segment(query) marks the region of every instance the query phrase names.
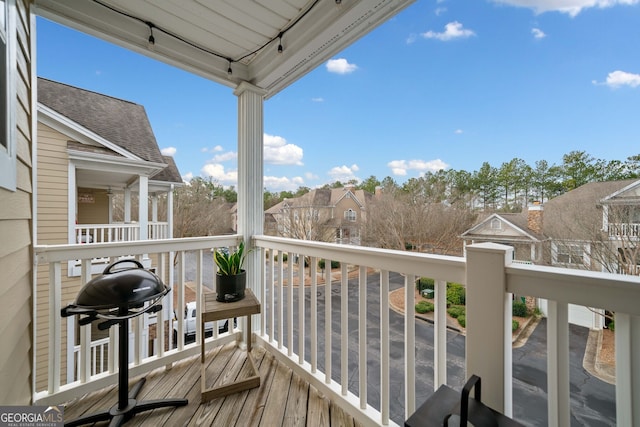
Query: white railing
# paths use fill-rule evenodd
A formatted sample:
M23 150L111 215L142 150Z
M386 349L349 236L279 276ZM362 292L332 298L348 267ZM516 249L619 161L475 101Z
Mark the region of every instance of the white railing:
M630 238L628 237L636 238L640 237L640 224L636 223L609 223L608 227L609 237L617 237L619 238L624 237Z
M391 274L402 273L406 307L413 307L416 277L435 278L435 307L433 378L417 378L415 349L416 337L415 318L404 316L404 420L423 402L416 402L416 380L433 384L434 389L447 382L446 291L446 282L462 283L467 285L466 372L478 374L483 380L483 400L508 415L512 415L512 379L511 294L524 295L547 299L548 303L547 342L548 423L552 426L570 425L568 310L570 304L606 309L616 313L617 372L623 372L616 385L617 425L640 425L640 374L625 375L639 370L637 347L640 343L640 304L640 279L626 276L513 263L510 246L483 244L468 246L466 258L439 256L293 240L257 235L254 243L265 252L264 258L273 261L267 263L264 278L265 287L259 291L263 306L258 339L283 362L333 400L340 401L348 412L364 425L393 425L403 419L389 419L391 405L398 405L398 396L390 396L390 333L388 296ZM340 274L332 278L329 269L319 274L315 265L321 259L341 262ZM368 379L378 377L380 399L376 407L370 405ZM365 331L378 330L381 345L372 347ZM319 282L334 283L332 292L321 290ZM371 303L369 296L379 292L380 304ZM355 350L351 347L350 336L358 336ZM374 372L368 372L368 366L379 366ZM339 328L330 325L339 318ZM380 279L370 284L371 277ZM347 279L350 271L355 278Z
M140 224L134 223L112 223L110 224L76 224L75 229L76 243L88 244L93 243L124 242L140 241ZM150 222L147 227L148 233L148 240L168 239L169 235L169 224L166 222Z
M178 313L182 313L186 303L187 272L185 259L188 252L195 258L191 280L197 306L201 306L201 296L205 288L214 289L213 278L207 283L203 280L206 262L213 266L212 250L218 247L238 245L239 235L228 236L179 239L174 240L114 243L98 243L90 245L51 245L35 247L35 258L41 280L37 283L36 302L38 312L34 320L36 333L35 346L36 360L41 362L35 366L34 375L46 378L41 385L37 380L34 404L57 404L116 383L118 370L117 343L118 328L110 327L106 351L107 369L101 372L95 364L92 348L91 325L78 326L80 347L76 352L75 341L67 342L68 335L73 335L66 332L63 323L73 318L63 319L60 314L62 307L72 302L83 284L90 281L92 260L96 258L118 259L124 256L135 257L142 261L143 254L163 282L169 284L172 290L163 301L163 309L155 314L157 331L153 356L145 357L150 342L141 338L148 335L143 329L143 325L150 323L140 315L131 321L135 344L130 347L130 375L139 375L161 366L166 366L178 360L199 354L200 322L196 322L196 341L190 345L185 343L185 323L182 316L173 317L175 298ZM218 335L218 328L214 327L213 336L207 340L208 348L238 339L239 331ZM67 277L64 267L69 260L80 260L81 266L80 278ZM64 371L72 368L76 376L71 383ZM167 333L169 343L165 341L166 327L172 332L175 328L176 343L173 333ZM70 357L78 366L77 370L66 362Z
M261 279L250 285L262 303L262 313L256 317L256 340L279 360L339 404L362 425L396 425L413 413L420 404L416 391L417 385L432 384L434 390L442 384L448 384L447 363L452 358L447 349L446 307L446 284L451 281L467 286L465 365L467 375L476 374L483 379L483 401L508 415L512 415L511 294L525 295L548 300L547 342L547 372L549 425L564 426L570 424L568 310L570 303L616 312L616 360L618 376L616 395L617 425L640 425L640 358L637 349L640 343L640 278L634 277L513 263L510 246L482 244L468 246L466 258L420 254L254 235L251 245L259 249L250 255L263 266ZM185 305L185 251L196 251L196 295L200 295L203 273L203 258L212 248L237 244L239 236L72 246L36 247L37 264L49 264L48 321L48 346L36 347L36 354L47 352L48 385L35 396L34 404L58 403L116 382L117 366L110 365L107 373L92 375L87 326L81 331L80 380L70 384L61 384L62 351L54 351L62 340L60 314L62 289L61 264L69 259L83 259L84 278L91 259L100 256L116 257L125 254L151 254L155 259L162 279L172 284L178 307ZM435 278L435 303L432 377L417 369L424 355L416 354L416 322L414 316L405 316L401 335L404 400L392 393L392 373L399 349L390 346L399 339L390 322L389 290L393 287L403 287L405 308L415 306L415 280L419 277ZM185 345L182 320L177 321L178 341L175 349L164 350L163 325L170 316L165 310L158 313L158 350L154 356L142 360L142 339L136 342L130 371L136 375L198 353L198 344ZM340 271L318 270L318 260L341 262ZM236 340L237 334L217 336L216 327L210 345ZM173 258L178 260L177 281L172 283ZM369 379L378 378L376 389L372 391ZM141 337L141 321L132 328ZM401 417L389 415L401 405ZM117 360L110 345L109 361ZM380 302L375 304L370 295L380 295ZM333 283L331 290L322 283ZM115 342L113 330L109 342Z
M104 338L90 342L90 356L91 376L93 376L108 371L109 343L109 338ZM75 345L73 352L73 358L69 358L71 363L68 367L67 383L70 383L80 379L81 374L80 363L81 345ZM73 375L75 369L75 377Z

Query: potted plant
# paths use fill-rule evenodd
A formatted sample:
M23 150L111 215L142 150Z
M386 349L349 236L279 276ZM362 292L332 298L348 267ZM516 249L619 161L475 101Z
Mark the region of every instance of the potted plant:
M216 275L216 291L217 293L216 300L222 302L231 302L240 300L244 297L246 285L246 273L243 266L246 255L244 242L241 242L235 251L218 249L214 253L214 260L218 268Z

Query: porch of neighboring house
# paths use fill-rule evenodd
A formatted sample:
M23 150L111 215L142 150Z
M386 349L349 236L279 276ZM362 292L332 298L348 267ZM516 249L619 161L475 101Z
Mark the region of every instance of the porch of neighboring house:
M173 398L186 398L190 402L184 407L158 409L138 414L128 422L128 426L189 425L254 426L302 425L319 426L361 426L353 418L289 368L262 347L253 347L252 354L261 379L260 387L240 392L202 403L200 396L200 361L198 355L176 362L170 370L159 368L146 375L146 382L138 396L138 400L147 400ZM223 384L227 381L247 376L247 366L243 350L231 343L210 350L206 355L207 377L213 385ZM66 403L65 418L67 422L83 416L109 408L117 402L118 395L116 386L111 386ZM137 382L142 376L130 379L131 386Z

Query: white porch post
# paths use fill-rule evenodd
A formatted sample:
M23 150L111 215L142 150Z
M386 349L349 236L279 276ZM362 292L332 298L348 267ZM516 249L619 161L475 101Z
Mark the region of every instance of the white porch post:
M482 400L489 406L508 416L512 416L512 392L511 295L506 293L506 282L505 267L512 262L513 247L492 243L480 243L467 246L466 251L467 266L466 297L466 376L477 375L482 379Z
M171 184L171 189L167 193L167 213L168 233L167 238L173 239L173 200L174 186L175 185Z
M139 240L148 240L148 176L139 176L139 212L138 216L139 228Z
M126 223L130 223L131 221L131 189L128 187L124 189L124 222Z
M637 356L640 352L640 317L621 313L615 313L615 341L616 371L619 375L616 375L616 425L635 426L640 426L640 360Z
M158 195L154 193L151 197L152 207L152 219L153 223L158 222Z
M233 93L238 97L238 202L237 206L238 224L238 233L244 237L247 245L251 236L263 233L264 214L263 193L263 106L265 91L246 82L242 82ZM263 260L259 251L252 251L247 257L245 267L247 271L247 287L253 290L256 297L260 295ZM263 326L259 324L259 316L256 317L254 330L258 330Z

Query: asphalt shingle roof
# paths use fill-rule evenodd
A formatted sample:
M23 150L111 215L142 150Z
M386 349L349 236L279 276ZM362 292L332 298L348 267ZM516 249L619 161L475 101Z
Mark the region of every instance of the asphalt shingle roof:
M169 165L152 178L157 181L161 181L181 183L182 179L173 158L162 155L159 148L145 110L144 106L128 101L101 94L43 78L38 78L38 102L64 116L110 142L115 144L146 161ZM74 142L69 142L75 149L98 152L98 147L90 148Z
M159 149L144 107L138 104L42 78L38 78L38 102L52 109L105 139L116 144L137 156L150 162L165 163L162 155Z

